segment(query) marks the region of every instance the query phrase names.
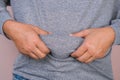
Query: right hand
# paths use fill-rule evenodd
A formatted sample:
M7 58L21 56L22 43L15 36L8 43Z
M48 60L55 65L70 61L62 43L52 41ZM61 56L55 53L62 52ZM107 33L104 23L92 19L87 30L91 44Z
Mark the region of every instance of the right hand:
M45 44L40 38L39 35L47 35L51 33L49 32L48 32L37 27L32 25L28 24L21 23L13 20L8 20L4 23L3 28L3 29L5 33L8 37L9 38L14 42L17 48L21 53L29 56L35 59L40 59L45 57L50 51L49 49Z

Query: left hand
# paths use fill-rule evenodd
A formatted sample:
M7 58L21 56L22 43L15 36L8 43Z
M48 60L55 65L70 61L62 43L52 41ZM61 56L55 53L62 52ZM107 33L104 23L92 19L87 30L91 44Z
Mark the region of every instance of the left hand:
M86 38L85 39L83 43L76 51L71 54L71 56L77 59L78 61L86 63L89 63L95 60L96 59L103 58L105 55L107 51L112 45L112 44L114 41L115 37L115 33L113 29L109 26L102 28L94 28L88 29L75 33L71 34L71 36L80 37Z

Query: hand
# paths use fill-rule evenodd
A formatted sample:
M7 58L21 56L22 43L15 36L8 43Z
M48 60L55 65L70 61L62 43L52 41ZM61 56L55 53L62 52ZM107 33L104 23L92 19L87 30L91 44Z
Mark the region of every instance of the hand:
M35 59L44 58L50 51L44 43L40 38L39 35L46 35L50 34L50 33L35 26L28 24L26 24L18 22L12 20L8 20L8 22L7 20L3 26L3 29L7 36L12 40L13 40L13 41L18 49L21 53L29 56Z
M71 56L76 58L77 60L85 63L89 63L95 60L96 59L102 58L104 57L106 53L109 48L109 46L110 48L113 42L114 42L115 34L114 30L110 27L106 27L102 28L94 28L83 30L83 31L71 34L71 36L81 37L85 38L84 42L83 43L76 51L71 54Z

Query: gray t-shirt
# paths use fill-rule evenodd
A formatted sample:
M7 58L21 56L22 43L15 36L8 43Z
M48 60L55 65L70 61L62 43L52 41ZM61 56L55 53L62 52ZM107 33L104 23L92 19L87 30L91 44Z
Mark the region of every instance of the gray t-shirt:
M98 59L93 62L89 64L82 63L71 57L70 54L74 51L81 45L84 40L83 38L72 37L68 35L71 33L76 32L86 29L91 28L96 28L108 26L110 25L115 31L116 32L116 36L114 44L120 44L120 10L119 3L120 5L120 0L11 0L11 5L13 10L14 18L17 21L38 26L43 29L52 32L53 34L45 36L40 36L45 43L50 48L51 52L45 59L39 60L35 60L27 56L20 54L16 61L14 65L14 71L13 73L23 76L31 80L113 80L111 62L110 56L111 52L111 46L107 52L105 57L101 59ZM3 33L2 28L4 21L11 18L5 9L5 7L4 0L0 0L0 21L1 33Z

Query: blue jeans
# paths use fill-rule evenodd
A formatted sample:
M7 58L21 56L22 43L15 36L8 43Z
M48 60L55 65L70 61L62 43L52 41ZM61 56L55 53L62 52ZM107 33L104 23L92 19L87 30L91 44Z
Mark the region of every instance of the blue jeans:
M13 74L13 80L30 80L28 79L16 74Z

